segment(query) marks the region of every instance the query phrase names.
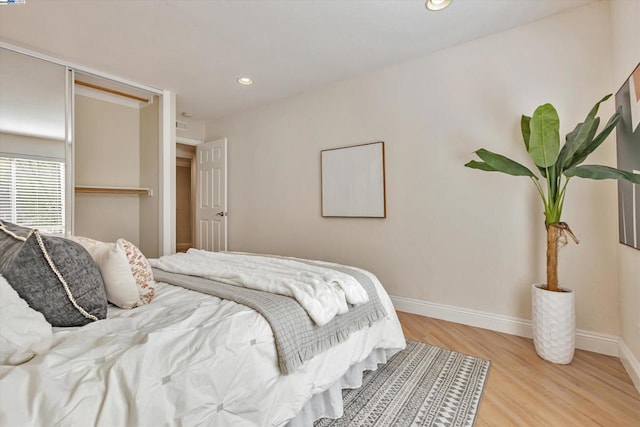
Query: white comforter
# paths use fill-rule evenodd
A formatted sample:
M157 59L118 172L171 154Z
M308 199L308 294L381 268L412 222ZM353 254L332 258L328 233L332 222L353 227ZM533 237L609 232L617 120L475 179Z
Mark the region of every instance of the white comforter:
M124 310L110 306L107 319L79 328L55 328L51 350L18 367L0 366L0 426L46 426L280 426L296 415L311 396L327 389L340 378L350 365L362 361L375 348L386 348L389 356L404 347L404 337L390 300L376 279L381 299L389 314L387 318L351 335L348 339L309 361L292 374L283 377L278 369L274 341L269 325L257 312L233 302L164 284L158 284L157 295L151 304L131 310Z
M280 258L234 253L211 252L197 249L190 249L186 252L162 257L156 260L149 260L152 266L170 272L198 276L238 286L294 297L318 325L324 325L334 318L336 314L346 313L350 304L357 305L368 301L368 295L358 281L351 276L335 270L314 266L289 258Z

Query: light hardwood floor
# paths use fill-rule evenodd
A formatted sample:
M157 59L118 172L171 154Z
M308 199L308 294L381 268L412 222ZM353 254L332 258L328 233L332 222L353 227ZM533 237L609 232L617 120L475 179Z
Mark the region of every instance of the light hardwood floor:
M585 351L577 350L571 365L555 365L541 359L536 355L532 340L515 336L402 312L397 312L407 338L490 360L491 367L475 426L605 426L620 427L627 426L640 427L640 396L618 358Z

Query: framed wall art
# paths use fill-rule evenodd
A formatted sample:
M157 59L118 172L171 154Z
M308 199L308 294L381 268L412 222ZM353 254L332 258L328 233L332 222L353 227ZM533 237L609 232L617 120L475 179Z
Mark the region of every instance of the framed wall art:
M324 150L321 152L322 212L322 217L351 217L386 218L385 168L384 141L365 144Z
M640 63L629 76L615 96L616 108L621 110L622 117L616 128L617 150L617 162L618 168L635 173L640 174ZM619 234L621 243L640 250L640 186L626 181L618 180L618 189Z

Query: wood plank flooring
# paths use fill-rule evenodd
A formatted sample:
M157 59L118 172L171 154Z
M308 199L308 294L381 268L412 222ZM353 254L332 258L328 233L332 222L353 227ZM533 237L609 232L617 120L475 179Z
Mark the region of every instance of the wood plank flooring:
M487 359L492 362L487 383L475 426L581 426L640 427L640 396L618 358L585 351L577 350L571 365L557 365L544 361L536 355L532 340L515 336L402 312L398 313L406 337L410 339Z

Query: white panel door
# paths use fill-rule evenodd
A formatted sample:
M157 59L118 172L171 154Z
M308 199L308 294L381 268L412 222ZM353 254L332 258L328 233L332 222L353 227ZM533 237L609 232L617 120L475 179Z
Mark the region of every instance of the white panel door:
M227 178L226 174L227 164L226 156L227 138L208 142L196 146L196 162L197 184L196 209L196 244L198 248L213 251L227 251L227 210L226 184Z

